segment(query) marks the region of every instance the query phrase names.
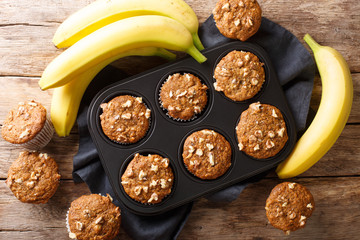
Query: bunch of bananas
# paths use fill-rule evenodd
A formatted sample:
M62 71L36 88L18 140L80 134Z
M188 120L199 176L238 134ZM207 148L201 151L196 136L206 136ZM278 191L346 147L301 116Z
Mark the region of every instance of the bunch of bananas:
M176 55L164 49L164 48L176 51L183 51L187 53L200 63L206 61L206 57L198 50L204 50L197 33L199 23L194 11L182 0L97 0L72 15L61 24L55 34L53 42L58 48L69 47L52 61L45 69L39 82L39 86L43 91L55 87L51 107L51 117L56 133L60 136L68 136L75 122L81 99L87 87L94 77L108 64L120 58L132 55L147 56L156 55L170 60L174 59Z

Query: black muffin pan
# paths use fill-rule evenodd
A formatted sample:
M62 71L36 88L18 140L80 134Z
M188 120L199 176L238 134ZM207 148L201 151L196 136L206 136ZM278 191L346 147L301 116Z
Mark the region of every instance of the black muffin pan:
M135 76L120 81L100 91L91 103L88 114L89 131L98 151L103 166L117 197L128 209L137 214L146 215L152 215L164 212L212 192L219 190L270 169L282 162L291 153L296 141L296 132L294 120L270 60L265 51L259 46L249 43L236 41L203 51L208 60L200 64L190 57L186 57ZM248 108L251 103L258 101L276 106L282 113L286 123L289 138L285 146L276 156L265 159L254 159L239 150L237 140L235 128L242 112ZM174 175L174 180L171 194L166 197L160 204L143 204L133 200L125 192L121 184L121 176L129 162L136 153L145 155L154 153L169 158ZM260 61L264 63L265 75L265 82L259 93L251 99L240 102L233 101L225 97L223 93L214 90L213 72L218 62L228 53L233 50L241 50L251 52L259 57ZM103 133L100 123L100 116L102 112L100 105L117 96L125 94L140 97L151 111L151 123L146 136L137 143L125 145L113 142ZM184 165L182 158L182 149L185 138L192 133L202 129L211 129L223 135L231 145L232 151L232 165L224 175L214 180L201 180L190 173ZM159 94L160 88L168 76L177 72L184 73L190 73L199 77L208 88L208 103L203 112L190 121L176 121L168 116L159 103Z

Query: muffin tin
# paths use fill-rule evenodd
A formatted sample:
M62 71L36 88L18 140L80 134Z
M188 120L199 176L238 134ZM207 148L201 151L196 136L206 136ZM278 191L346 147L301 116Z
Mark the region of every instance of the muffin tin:
M117 198L132 212L143 215L152 215L164 212L189 202L206 194L219 190L270 169L282 162L291 152L296 142L296 132L294 120L270 60L265 51L260 47L250 43L236 41L203 51L208 60L200 64L190 57L186 57L135 76L120 81L100 91L92 101L88 113L89 131L98 151L103 166L112 186ZM242 112L248 108L250 104L258 101L276 106L282 113L286 123L289 138L285 146L276 156L266 159L255 159L240 151L237 146L237 140L235 128ZM170 165L174 174L174 181L171 194L160 203L151 205L137 202L130 198L125 192L121 184L121 176L135 153L146 154L157 154L170 159ZM233 50L240 50L252 52L259 57L260 61L264 63L265 75L265 82L259 93L251 99L241 102L235 102L224 96L222 92L215 91L213 85L213 72L218 62L228 53ZM137 143L124 145L113 142L103 133L99 117L102 112L100 105L119 95L128 94L142 98L147 107L151 109L151 123L148 131L144 138ZM227 172L222 176L214 180L201 180L187 171L182 158L182 149L185 138L192 133L202 129L211 129L223 135L231 145L232 151L232 164ZM159 92L161 86L168 76L177 72L184 73L191 73L199 77L208 87L208 103L203 112L191 121L177 121L169 117L161 107L159 101Z

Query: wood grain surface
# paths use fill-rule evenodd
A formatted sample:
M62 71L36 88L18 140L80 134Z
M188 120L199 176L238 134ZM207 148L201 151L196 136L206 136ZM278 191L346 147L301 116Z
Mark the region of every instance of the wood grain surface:
M293 180L306 186L314 194L316 209L304 229L291 233L291 239L358 239L360 231L360 152L359 144L360 126L360 6L359 0L258 0L262 8L264 16L278 23L296 35L303 44L304 33L309 33L321 44L333 47L343 54L351 69L354 86L354 101L350 117L344 131L331 150L313 167ZM49 109L51 102L52 91L40 91L37 82L47 64L62 51L55 48L52 43L52 37L60 23L72 13L94 1L91 0L39 0L35 1L25 0L0 0L0 127L3 122L9 109L20 101L28 99L35 99L42 103ZM56 159L62 176L60 187L49 203L40 205L25 204L18 201L4 183L11 163L23 149L11 145L0 138L0 239L68 239L65 223L66 212L72 200L90 192L85 184L74 184L72 177L72 159L78 148L78 134L76 126L69 137L63 138L55 136L44 150ZM266 198L274 186L281 182L274 173L270 173L266 178L246 188L237 200L230 203L214 203L203 198L196 201L190 216L178 239L289 239L282 232L272 227L267 221L264 208ZM162 60L151 58L130 58L113 64L132 74L145 70L160 64ZM185 0L196 12L201 24L211 13L217 0ZM316 110L321 98L321 83L318 75L315 82L311 103L311 107ZM131 239L122 228L118 239Z

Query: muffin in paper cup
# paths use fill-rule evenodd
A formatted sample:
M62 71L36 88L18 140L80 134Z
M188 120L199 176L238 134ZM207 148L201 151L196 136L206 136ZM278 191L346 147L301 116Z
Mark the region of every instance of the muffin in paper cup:
M110 240L115 238L119 233L121 221L121 211L119 207L112 203L112 198L108 193L106 197L99 194L92 194L88 195L83 195L72 202L66 216L66 224L70 239L85 240L95 239L102 240Z
M15 109L10 110L4 123L2 127L1 134L4 139L9 142L16 145L32 150L39 150L46 146L50 141L54 133L54 130L50 118L47 114L46 108L42 105L34 100L31 100L26 102L20 102Z
M108 103L102 103L100 107L104 110L100 116L101 126L104 134L111 140L116 143L126 145L135 143L139 141L145 137L150 127L151 121L151 111L143 101L142 97L136 97L129 95L120 95L110 100Z
M165 80L160 89L159 98L160 107L165 111L167 116L174 120L179 121L190 121L196 119L198 115L202 113L207 106L208 98L207 93L208 87L204 84L201 81L198 77L190 73L176 73L171 75Z

